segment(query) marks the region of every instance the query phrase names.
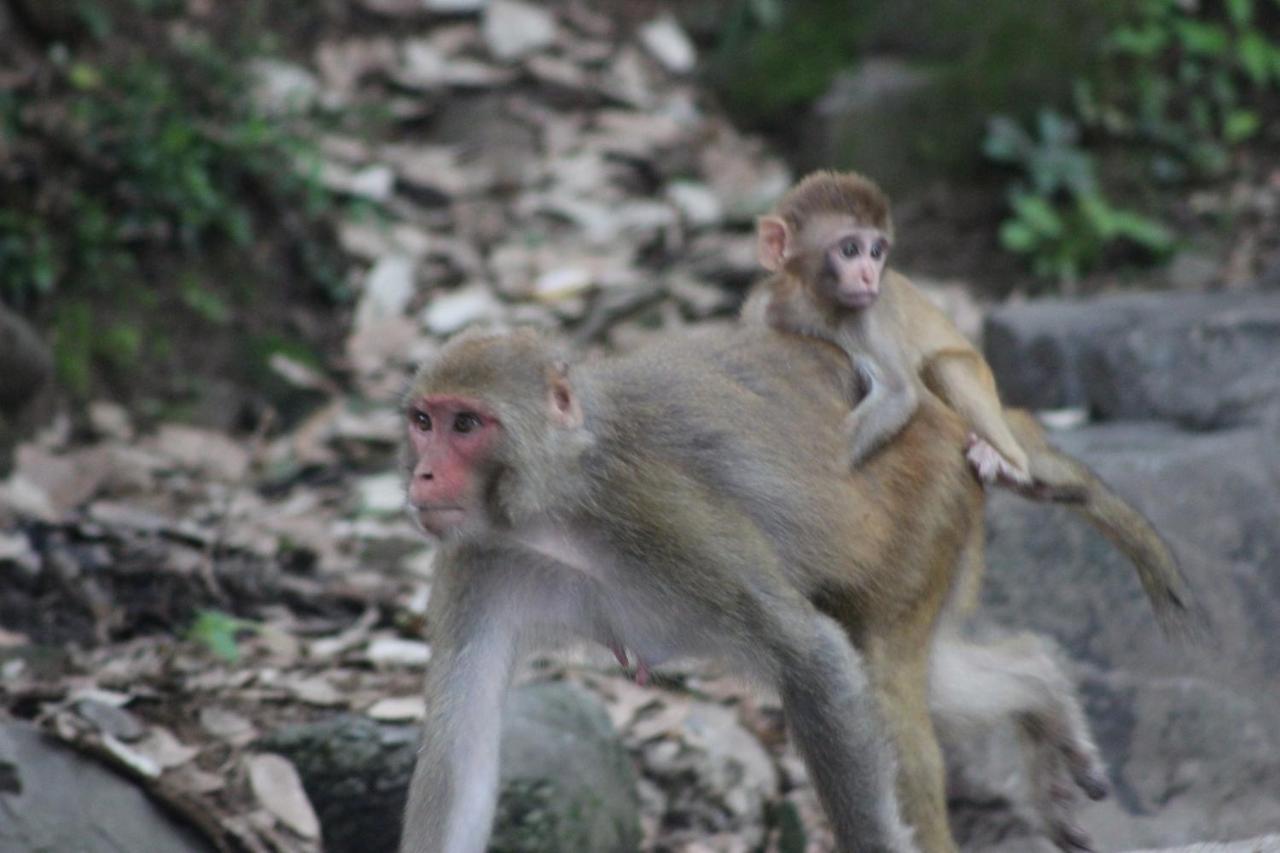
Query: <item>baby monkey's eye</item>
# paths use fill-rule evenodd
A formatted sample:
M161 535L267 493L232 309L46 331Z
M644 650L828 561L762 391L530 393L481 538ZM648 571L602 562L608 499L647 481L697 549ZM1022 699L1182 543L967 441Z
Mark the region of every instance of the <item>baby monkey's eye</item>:
M842 255L847 258L851 258L857 256L859 252L859 247L857 241L850 239L841 243L839 249Z
M432 421L429 414L421 410L415 409L410 412L411 420L414 426L421 431L430 431L432 428Z
M872 246L870 255L873 259L878 260L882 258L887 252L887 248L883 242L877 241Z
M456 415L453 422L453 428L454 432L463 434L471 432L482 425L480 418L476 414L469 412L463 412Z

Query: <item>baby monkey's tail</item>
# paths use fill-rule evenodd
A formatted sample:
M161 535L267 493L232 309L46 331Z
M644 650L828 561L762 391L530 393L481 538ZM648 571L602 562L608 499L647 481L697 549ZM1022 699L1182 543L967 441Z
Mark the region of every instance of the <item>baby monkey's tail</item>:
M1167 636L1197 640L1208 632L1209 625L1207 615L1195 600L1190 587L1167 543L1145 516L1117 494L1087 466L1050 444L1043 428L1028 411L1005 408L1005 418L1014 435L1029 457L1032 483L1010 488L1030 500L1064 504L1095 527L1132 562L1162 630Z

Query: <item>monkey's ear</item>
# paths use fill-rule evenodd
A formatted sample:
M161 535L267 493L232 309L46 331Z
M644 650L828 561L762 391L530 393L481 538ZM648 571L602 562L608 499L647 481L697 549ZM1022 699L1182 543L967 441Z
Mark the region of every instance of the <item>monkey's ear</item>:
M583 426L584 418L579 401L569 380L567 363L557 361L549 370L548 395L549 412L552 421L558 425L567 429L575 429Z
M762 216L757 219L757 251L759 261L764 268L772 272L778 272L785 262L789 239L789 229L784 220L776 216Z

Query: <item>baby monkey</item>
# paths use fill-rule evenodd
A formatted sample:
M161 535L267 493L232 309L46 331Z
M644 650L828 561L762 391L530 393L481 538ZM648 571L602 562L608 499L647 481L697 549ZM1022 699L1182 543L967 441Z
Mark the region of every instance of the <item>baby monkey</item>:
M761 217L756 225L760 263L773 274L765 284L765 320L772 328L826 340L843 350L853 362L864 393L847 418L851 464L856 465L898 433L917 410L922 386L939 397L971 426L967 456L982 482L1026 487L1031 483L1028 458L1005 422L994 379L984 359L936 306L904 277L885 269L894 238L889 201L876 184L858 173L820 172L809 175L784 196L773 215Z

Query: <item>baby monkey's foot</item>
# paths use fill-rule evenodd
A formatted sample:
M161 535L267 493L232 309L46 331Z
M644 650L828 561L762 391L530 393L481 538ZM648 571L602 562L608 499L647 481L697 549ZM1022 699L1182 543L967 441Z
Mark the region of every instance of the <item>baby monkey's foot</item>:
M1024 487L1032 483L1030 476L1013 465L991 445L974 433L969 433L966 449L966 457L983 485L1001 485L1013 487Z

